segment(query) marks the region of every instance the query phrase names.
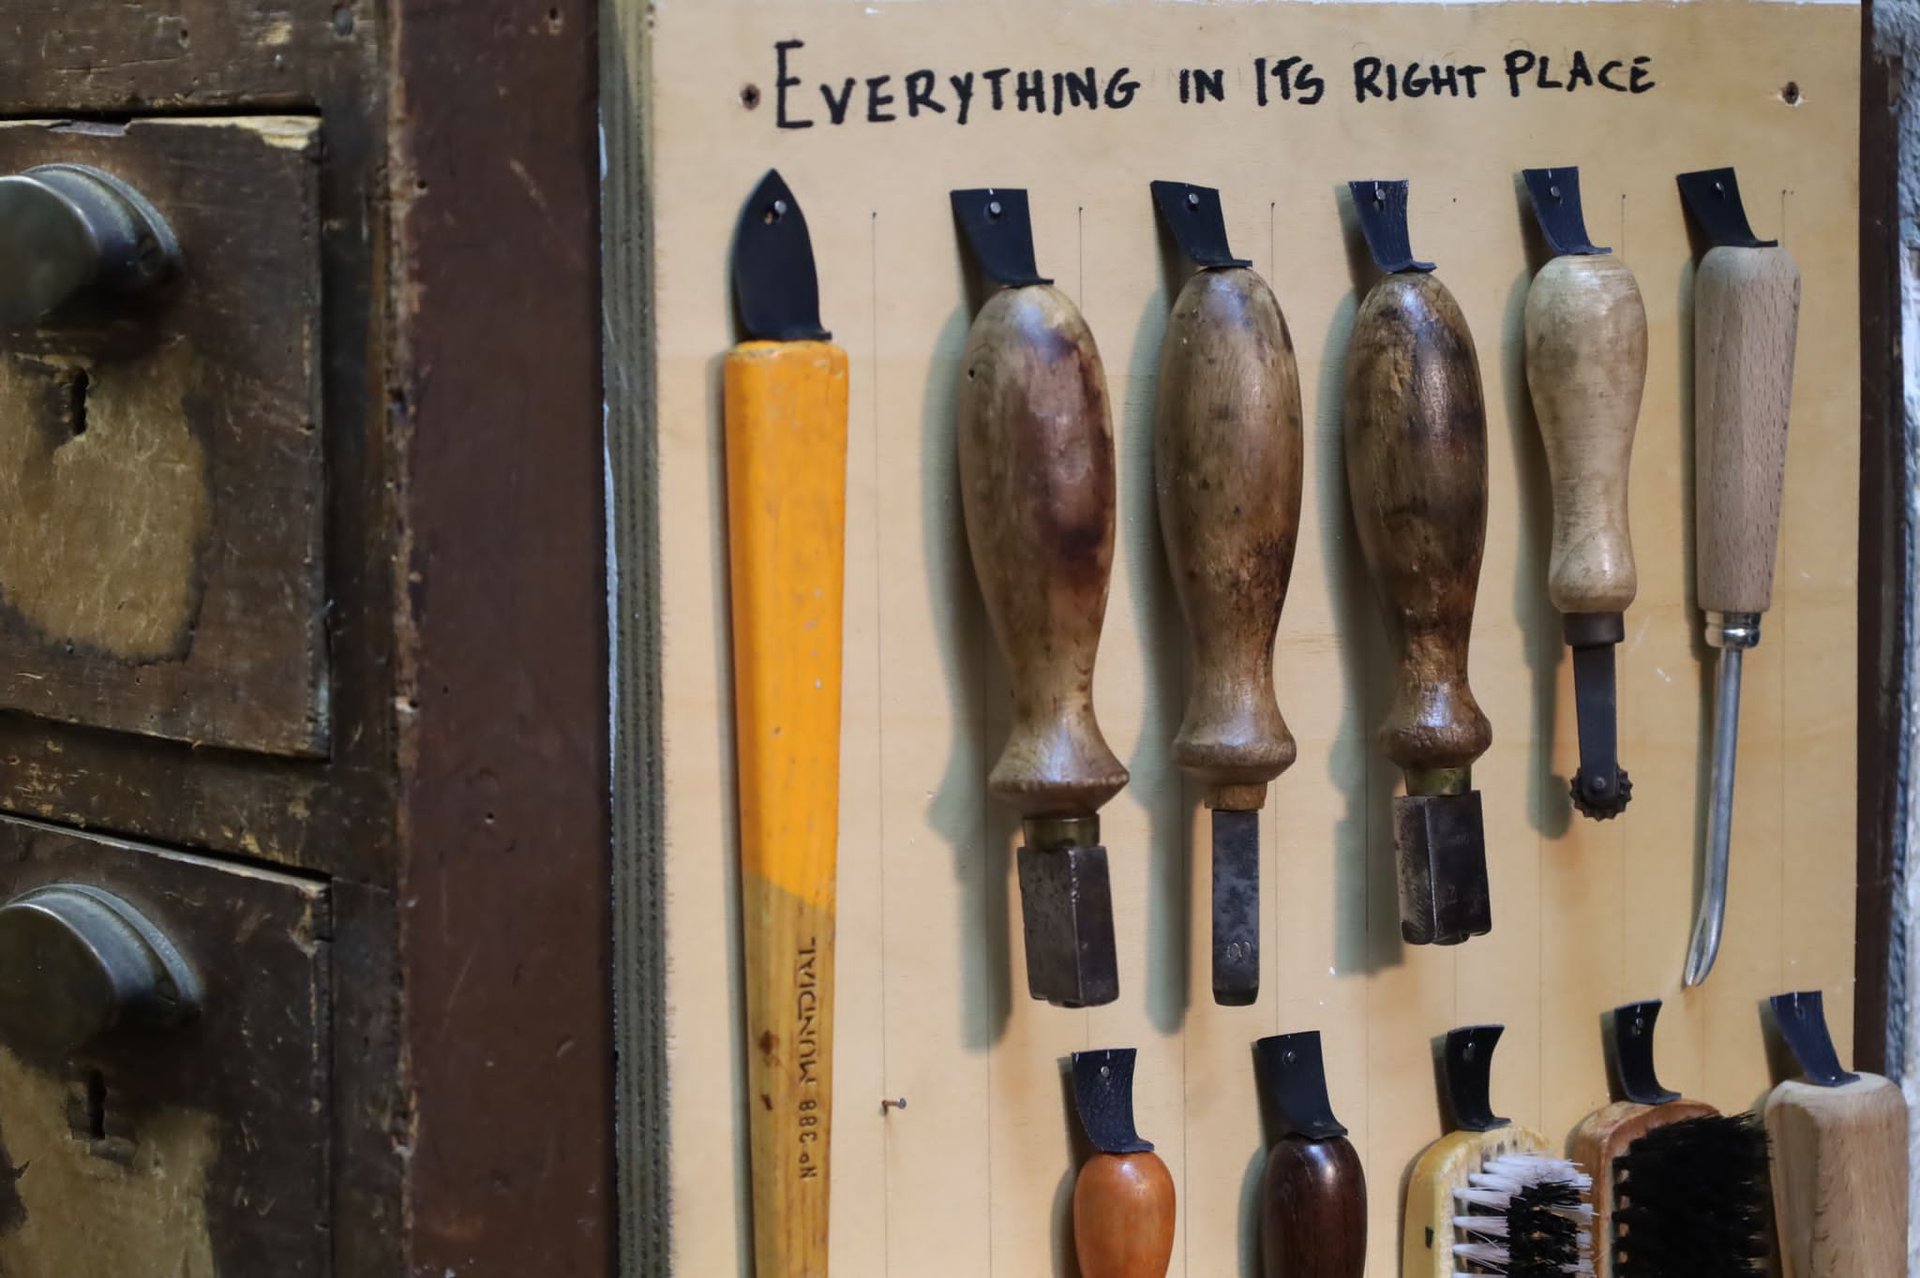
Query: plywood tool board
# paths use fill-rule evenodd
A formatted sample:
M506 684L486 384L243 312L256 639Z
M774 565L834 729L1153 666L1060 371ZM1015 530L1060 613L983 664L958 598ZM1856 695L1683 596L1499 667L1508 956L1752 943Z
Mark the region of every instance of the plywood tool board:
M1853 970L1858 354L1856 255L1857 8L1790 4L961 3L957 0L632 0L615 8L633 117L610 122L610 182L644 192L637 225L608 225L617 266L611 308L648 317L649 346L610 352L615 419L651 432L652 467L620 501L653 504L659 544L616 546L629 587L658 565L648 597L621 596L623 661L659 660L659 779L623 775L617 803L662 811L663 1024L641 1025L664 1057L670 1250L675 1275L744 1274L748 1231L718 365L733 340L726 257L738 207L766 167L779 166L809 215L827 324L850 353L853 384L832 1248L845 1278L1070 1274L1067 1204L1074 1171L1060 1061L1085 1046L1138 1046L1137 1121L1171 1166L1181 1197L1173 1275L1253 1273L1253 1199L1264 1149L1249 1044L1277 1030L1323 1031L1335 1111L1351 1129L1371 1182L1371 1273L1391 1274L1404 1169L1440 1128L1428 1040L1460 1022L1505 1021L1493 1082L1499 1112L1558 1135L1605 1098L1600 1013L1626 1000L1664 996L1659 1068L1667 1083L1725 1108L1749 1106L1769 1083L1757 1002L1782 988L1824 988L1846 1042ZM1005 681L971 576L955 481L954 380L971 309L947 191L982 184L1030 189L1040 267L1078 301L1105 356L1120 458L1118 551L1095 691L1101 723L1134 780L1103 812L1120 940L1121 1000L1093 1011L1065 1012L1026 999L1011 855L1018 827L984 790L1008 722ZM1206 816L1168 757L1184 698L1185 639L1158 539L1150 465L1154 376L1172 288L1147 187L1158 177L1219 186L1232 242L1275 286L1296 342L1308 418L1304 525L1276 657L1281 704L1300 749L1262 816L1265 970L1257 1005L1222 1009L1208 995ZM1409 177L1414 251L1437 262L1475 332L1487 395L1493 488L1470 669L1496 739L1474 773L1485 807L1496 929L1456 950L1405 948L1397 937L1389 800L1399 776L1371 742L1387 700L1383 633L1350 527L1339 418L1343 351L1364 276L1339 201L1346 179ZM1679 989L1695 898L1711 670L1691 599L1690 248L1673 175L1735 164L1759 233L1783 238L1805 279L1776 602L1747 670L1727 947L1703 990ZM1570 663L1546 592L1549 492L1520 362L1519 324L1530 275L1520 168L1578 164L1592 229L1637 271L1650 319L1651 361L1631 484L1641 588L1620 653L1622 756L1637 782L1631 810L1604 825L1571 816L1565 781L1576 759Z

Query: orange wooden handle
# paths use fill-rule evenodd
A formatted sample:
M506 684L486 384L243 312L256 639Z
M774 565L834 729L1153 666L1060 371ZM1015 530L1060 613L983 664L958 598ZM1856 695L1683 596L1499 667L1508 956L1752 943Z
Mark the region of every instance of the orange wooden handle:
M1075 1250L1082 1278L1164 1278L1170 1262L1175 1232L1175 1185L1163 1161L1153 1152L1122 1154L1095 1153L1083 1166L1076 1181L1073 1203Z
M831 1101L833 955L841 700L848 382L846 353L828 342L744 342L725 360L724 383L739 829L747 1012L756 1273L766 1278L823 1278L827 1273L828 1183Z

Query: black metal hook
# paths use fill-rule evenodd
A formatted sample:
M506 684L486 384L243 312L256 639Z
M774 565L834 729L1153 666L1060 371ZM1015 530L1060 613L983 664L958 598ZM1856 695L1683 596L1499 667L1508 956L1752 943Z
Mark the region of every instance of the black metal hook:
M806 220L795 197L776 170L769 170L750 196L737 222L732 260L734 295L743 330L750 338L776 341L827 340L830 335L820 324L817 275Z
M1387 273L1431 272L1435 264L1414 259L1411 253L1408 225L1408 182L1404 180L1365 180L1348 182L1358 220L1371 255L1379 269Z
M1824 1013L1823 994L1817 990L1776 995L1769 1000L1782 1037L1809 1082L1822 1087L1838 1087L1858 1080L1860 1076L1841 1067Z
M1249 267L1252 262L1234 257L1228 244L1218 189L1174 181L1154 180L1150 185L1157 208L1166 226L1183 253L1201 268Z
M1075 1053L1071 1056L1075 1105L1080 1121L1094 1148L1104 1153L1117 1154L1152 1151L1155 1146L1139 1137L1135 1127L1132 1094L1137 1049L1104 1049Z
M1493 1051L1504 1031L1504 1024L1487 1024L1453 1029L1447 1033L1444 1046L1443 1071L1448 1104L1456 1127L1463 1131L1483 1132L1507 1125L1511 1120L1493 1114L1490 1099L1490 1080Z
M1053 282L1037 273L1032 235L1028 194L1024 189L1000 188L952 190L950 197L953 210L965 238L981 268L988 277L1011 288Z
M1315 1141L1346 1135L1348 1130L1333 1116L1327 1091L1321 1040L1318 1030L1260 1038L1255 1045L1258 1080L1271 1109L1286 1130Z
M1531 196L1536 219L1545 238L1558 255L1602 255L1610 253L1610 249L1593 245L1585 225L1578 167L1523 170L1523 177Z
M1647 1105L1663 1104L1680 1099L1680 1094L1662 1086L1657 1077L1653 1047L1654 1029L1662 1004L1658 999L1619 1006L1609 1016L1607 1047L1616 1082L1616 1092L1624 1100Z
M1752 231L1740 194L1735 169L1728 167L1681 174L1676 179L1686 208L1712 245L1718 247L1775 247L1779 241L1757 239Z

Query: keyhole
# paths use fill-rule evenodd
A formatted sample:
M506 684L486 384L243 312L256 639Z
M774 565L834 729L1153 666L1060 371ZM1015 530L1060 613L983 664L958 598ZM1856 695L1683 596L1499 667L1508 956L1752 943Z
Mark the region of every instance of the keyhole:
M66 422L73 438L78 438L86 432L88 424L88 408L87 399L91 381L89 373L83 369L76 369L62 379L66 396Z
M88 1138L94 1141L103 1141L107 1139L106 1112L107 1088L102 1072L95 1070L88 1074L86 1089L86 1113Z

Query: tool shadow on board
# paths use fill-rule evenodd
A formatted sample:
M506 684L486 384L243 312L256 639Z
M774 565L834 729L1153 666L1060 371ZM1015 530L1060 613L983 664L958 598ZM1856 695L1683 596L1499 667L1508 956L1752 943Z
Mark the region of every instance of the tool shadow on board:
M1372 831L1382 827L1377 815L1390 808L1396 772L1375 750L1374 734L1391 693L1392 665L1357 534L1343 456L1344 394L1348 345L1362 299L1381 273L1370 256L1347 183L1327 187L1341 230L1352 287L1337 303L1325 334L1308 455L1324 572L1332 599L1333 629L1340 635L1341 713L1334 739L1346 746L1330 751L1324 761L1327 776L1341 796L1342 809L1331 835L1335 854L1335 951L1331 963L1341 975L1372 973L1402 963L1405 952L1396 928L1369 926L1369 920L1395 917L1398 885L1390 852L1370 846ZM1343 906L1358 900L1358 912Z

